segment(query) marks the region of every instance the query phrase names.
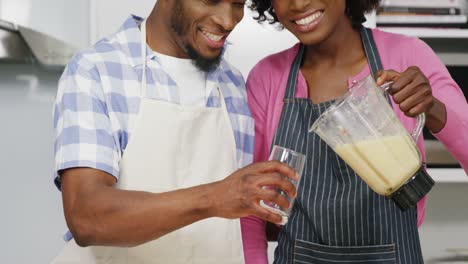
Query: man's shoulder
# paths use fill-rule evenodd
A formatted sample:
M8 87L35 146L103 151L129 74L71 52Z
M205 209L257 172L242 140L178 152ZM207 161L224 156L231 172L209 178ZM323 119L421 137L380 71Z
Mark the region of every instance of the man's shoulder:
M92 46L79 52L75 55L73 59L85 62L85 61L93 63L101 63L107 61L102 59L111 60L115 62L121 61L123 62L125 57L125 53L122 46L124 46L117 39L117 33L106 38L104 38L98 41Z
M69 64L86 68L100 68L99 65L105 65L111 63L113 64L132 65L133 61L132 60L138 56L136 49L140 49L138 44L139 38L137 22L142 19L138 17L132 16L126 20L122 26L118 30L112 34L97 41L94 45L79 52L74 55Z
M71 62L83 64L91 64L98 63L102 61L102 57L104 54L108 56L114 54L118 54L118 49L109 39L105 38L98 41L92 46L82 50L75 54L71 60Z
M243 88L245 87L245 81L243 76L241 72L233 65L229 62L223 58L220 63L219 67L218 68L218 73L228 78L228 80L232 82L235 86Z

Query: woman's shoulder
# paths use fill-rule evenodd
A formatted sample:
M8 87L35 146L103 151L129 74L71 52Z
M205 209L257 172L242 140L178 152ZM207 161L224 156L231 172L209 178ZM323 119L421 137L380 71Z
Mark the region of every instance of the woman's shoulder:
M298 43L293 46L289 48L267 56L259 61L252 69L249 74L249 78L253 76L267 76L270 78L279 77L279 74L289 69L294 58L298 51L300 44Z
M417 37L405 35L397 33L387 32L380 29L371 29L375 40L380 49L396 51L401 54L407 53L411 53L421 48L425 49L428 47L426 43L418 38Z
M371 29L381 57L384 68L390 68L397 70L404 71L407 67L412 66L424 67L427 65L439 64L439 59L433 50L423 41L416 37L400 34L388 32L378 29Z
M375 39L381 42L411 42L418 38L417 37L405 35L403 34L390 32L377 28L371 28L372 32Z

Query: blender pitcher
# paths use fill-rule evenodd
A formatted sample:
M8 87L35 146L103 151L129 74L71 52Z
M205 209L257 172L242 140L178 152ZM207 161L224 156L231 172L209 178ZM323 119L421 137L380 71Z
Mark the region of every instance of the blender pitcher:
M431 190L434 182L423 167L422 159L417 147L416 142L422 131L425 121L425 114L418 115L418 125L410 136L395 114L384 93L389 88L390 84L386 84L379 88L370 75L351 87L349 91L326 110L314 123L310 128L310 132L314 132L320 136L376 193L391 198L403 211L412 207Z

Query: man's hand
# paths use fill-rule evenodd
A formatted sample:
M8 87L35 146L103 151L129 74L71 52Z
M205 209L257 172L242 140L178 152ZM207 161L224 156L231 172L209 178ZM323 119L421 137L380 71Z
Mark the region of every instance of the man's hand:
M276 191L263 189L264 186L275 186L284 191L290 197L296 197L296 191L294 186L289 180L297 180L298 176L295 170L283 163L276 161L270 161L268 162L258 163L250 165L235 172L225 179L215 184L215 197L212 197L214 205L214 215L220 217L232 219L253 215L268 221L275 223L281 223L281 216L266 209L260 206L260 200L270 201L277 204L283 208L289 208L289 203L285 196L281 195Z
M62 174L62 192L67 223L78 245L83 246L97 245L126 247L139 245L158 238L192 223L211 217L221 217L230 219L253 215L275 223L281 223L281 217L265 209L259 205L259 200L267 200L278 204L283 207L288 207L288 202L286 198L271 190L263 190L262 186L273 185L283 190L291 197L295 197L295 189L293 185L286 177L297 180L296 172L285 164L274 161L255 164L239 170L222 181L160 193L152 193L141 191L124 190L115 188L115 178L111 175L99 170L88 168L77 168L65 170Z

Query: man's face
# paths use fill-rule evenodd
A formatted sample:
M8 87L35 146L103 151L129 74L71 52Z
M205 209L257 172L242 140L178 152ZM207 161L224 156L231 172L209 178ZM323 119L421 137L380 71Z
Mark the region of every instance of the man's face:
M171 27L174 33L177 45L192 59L197 67L204 71L212 71L218 66L226 39L230 33L243 17L244 13L244 7L246 0L173 0L173 6L170 18Z

